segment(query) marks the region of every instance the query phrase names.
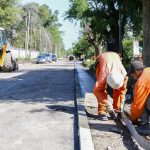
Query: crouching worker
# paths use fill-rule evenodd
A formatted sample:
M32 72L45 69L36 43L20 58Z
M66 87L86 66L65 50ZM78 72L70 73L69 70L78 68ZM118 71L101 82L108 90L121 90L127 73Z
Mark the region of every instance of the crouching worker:
M93 92L96 97L98 101L98 114L100 119L103 120L108 120L108 115L107 117L108 109L108 105L109 103L107 97L107 84L109 84L112 89L113 87L113 109L116 111L120 111L121 100L122 101L123 101L127 90L126 88L127 80L128 79L126 75L127 75L127 73L123 65L122 64L120 56L116 53L112 52L107 52L100 54L98 58L98 64L96 70L96 76L97 80L94 87L94 91Z
M144 124L149 123L150 111L150 67L145 68L145 67L142 62L138 61L133 61L131 64L130 72L132 77L137 80L134 87L134 97L132 102L130 106L126 105L124 105L124 111L126 115L130 118L133 123L133 124L137 124L139 120L140 122L141 120L141 124Z

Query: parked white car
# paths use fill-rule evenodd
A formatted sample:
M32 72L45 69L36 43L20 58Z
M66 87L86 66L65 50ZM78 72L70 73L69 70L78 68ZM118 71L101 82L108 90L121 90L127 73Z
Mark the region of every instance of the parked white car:
M36 58L36 62L37 64L42 63L46 63L47 61L45 56L41 55Z
M46 59L47 62L51 63L52 61L52 56L48 53L44 53L43 55Z

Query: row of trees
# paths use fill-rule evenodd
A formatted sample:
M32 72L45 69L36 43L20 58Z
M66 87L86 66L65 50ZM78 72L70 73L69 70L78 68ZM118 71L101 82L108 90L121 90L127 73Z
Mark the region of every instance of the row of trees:
M58 11L52 12L52 10L46 5L40 5L36 3L29 3L22 6L19 2L19 0L2 0L4 1L0 1L0 26L13 31L14 39L13 38L14 45L15 47L41 51L42 52L55 52L60 55L64 53L64 45L62 39L62 32L59 30L61 25L58 21Z
M96 57L100 53L105 49L110 50L121 53L125 60L129 62L129 60L132 56L132 43L134 39L143 40L143 15L145 16L144 23L145 24L144 29L144 37L148 35L150 25L148 26L149 22L148 15L150 8L149 0L93 0L70 0L70 7L66 14L66 18L72 21L80 21L82 29L81 36L78 42L73 45L74 53L78 55L82 55L86 51L87 54L91 49L95 51ZM147 41L145 39L144 48L144 60L145 64L150 65L150 62L147 61L150 55L149 48L146 48L146 44L148 46L149 39L150 38L146 37ZM88 42L85 47L84 44Z
M150 25L149 19L150 1L148 0L70 0L70 7L66 14L66 19L69 19L71 21L79 21L82 28L81 34L78 42L73 45L73 49L74 53L80 57L82 54L86 54L87 57L96 54L96 56L100 53L105 49L112 49L116 52L120 52L123 56L126 62L128 61L132 55L131 50L131 46L133 39L144 40L144 61L146 65L150 65L150 61L149 59L150 55L149 50L150 50L149 43L150 38L149 37L150 33L149 29ZM19 4L19 0L4 0L0 2L0 26L14 30L14 35L17 35L14 40L14 43L16 47L31 49L42 51L53 51L61 53L64 53L64 46L62 41L61 32L58 28L62 25L58 23L58 11L53 12L47 5L40 5L36 3L30 3L22 6Z

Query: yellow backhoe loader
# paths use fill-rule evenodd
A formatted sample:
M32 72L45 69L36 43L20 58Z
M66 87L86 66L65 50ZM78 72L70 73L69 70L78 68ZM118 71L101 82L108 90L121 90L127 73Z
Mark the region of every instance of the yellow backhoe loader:
M3 71L14 71L18 69L18 64L17 60L13 58L11 52L9 48L9 44L7 38L7 34L5 29L0 27L0 70Z

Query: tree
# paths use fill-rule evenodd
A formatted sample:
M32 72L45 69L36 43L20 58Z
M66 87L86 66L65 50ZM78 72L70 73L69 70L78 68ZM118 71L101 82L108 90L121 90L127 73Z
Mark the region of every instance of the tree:
M125 26L130 23L130 30L134 31L136 37L136 35L141 29L141 25L142 25L141 21L142 17L141 8L141 2L138 0L125 0L127 1L121 0L83 0L85 1L79 0L70 0L71 6L70 4L70 9L68 10L66 14L68 19L72 20L76 20L81 22L81 25L86 33L87 33L87 40L92 43L95 48L95 49L97 56L99 52L102 52L100 48L100 45L105 42L107 42L108 47L109 46L109 42L114 42L112 43L110 48L117 52L119 52L119 36L121 36L121 42L125 31ZM120 24L117 23L120 21Z
M81 37L77 43L74 43L73 49L73 53L78 59L82 58L80 57L84 55L86 58L92 58L90 57L94 56L94 49L92 45L87 41L85 37L82 37L82 39Z
M20 8L21 10L21 14L20 12L21 18L20 16L21 20L16 26L15 24L15 28L18 34L18 36L15 40L15 45L18 47L27 48L27 43L29 49L38 49L39 45L39 32L40 23L38 15L38 9L39 5L36 3L29 3L24 5ZM30 37L27 37L27 33L28 35Z
M93 18L94 14L92 17L92 13L88 5L88 1L86 0L70 0L71 4L71 6L67 13L66 14L67 17L66 18L70 20L79 20L81 23L81 27L83 27L83 34L86 38L87 36L87 41L91 43L95 48L95 51L98 56L99 52L101 52L100 46L101 44L102 38L101 33L98 33L97 30L94 30L96 26L93 25L99 21Z
M38 14L41 21L42 26L50 33L52 42L50 42L54 45L52 46L53 48L53 52L59 53L57 54L59 55L63 52L61 51L65 49L64 48L61 35L61 33L63 32L59 31L59 27L62 25L59 23L58 22L58 13L59 15L58 11L55 11L53 14L52 11L53 10L49 9L50 8L46 5L43 5L39 7Z
M129 61L130 63L132 56L133 58L133 39L124 39L123 42L123 46L125 51L124 52L124 56L122 60L122 61L124 65L127 70L128 70L130 65Z
M150 7L150 1L148 0L143 0L143 28L144 44L144 48L143 52L144 58L144 62L146 66L150 66L150 58L149 60L150 56L150 21L149 17Z
M19 0L3 0L1 1L0 2L0 26L4 27L5 28L11 28L14 24L14 23L18 21L20 17L19 15L20 11L19 13L20 9L17 7L18 1Z
M54 11L54 14L52 11L47 5L41 5L41 6L37 3L31 2L33 3L28 3L24 5L23 6L19 5L19 0L1 0L0 3L0 26L4 27L5 28L11 29L16 32L18 36L14 39L15 46L19 48L33 49L36 50L50 52L55 52L56 50L56 44L57 46L57 51L60 51L59 54L63 54L64 52L64 45L62 41L62 33L59 29L61 25L58 21L58 11Z
M58 23L58 11L54 11L54 14L52 11L47 5L42 5L40 6L39 4L32 2L34 3L28 3L24 5L23 5L21 13L21 21L16 27L17 33L18 31L18 36L15 40L16 46L20 47L24 47L24 44L26 49L28 44L28 48L31 49L37 50L43 52L55 52L56 50L56 43L57 45L57 51L62 51L59 53L63 53L64 48L61 35L61 31L59 31L59 27L62 25Z
M49 7L47 5L43 5L39 7L38 10L38 15L40 19L43 26L45 26L45 23L46 25L48 18L49 20Z

